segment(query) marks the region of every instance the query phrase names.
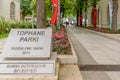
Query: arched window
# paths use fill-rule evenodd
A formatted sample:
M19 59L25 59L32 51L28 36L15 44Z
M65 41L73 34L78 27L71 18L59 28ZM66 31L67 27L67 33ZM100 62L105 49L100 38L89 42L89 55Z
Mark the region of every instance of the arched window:
M10 18L11 20L15 19L15 4L16 3L12 2L10 4Z

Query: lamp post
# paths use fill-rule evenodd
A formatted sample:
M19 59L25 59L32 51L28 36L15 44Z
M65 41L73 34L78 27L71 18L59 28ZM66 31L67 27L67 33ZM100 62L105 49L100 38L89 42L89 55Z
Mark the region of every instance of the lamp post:
M58 0L58 10L57 23L57 28L60 29L60 17L61 19L60 12L60 0Z
M32 28L34 28L34 10L32 10Z

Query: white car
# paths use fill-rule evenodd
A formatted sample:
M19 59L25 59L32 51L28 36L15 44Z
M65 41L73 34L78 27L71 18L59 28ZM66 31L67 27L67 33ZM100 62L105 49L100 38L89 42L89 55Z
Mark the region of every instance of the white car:
M77 21L76 20L72 20L71 23L71 25L76 25L77 23Z

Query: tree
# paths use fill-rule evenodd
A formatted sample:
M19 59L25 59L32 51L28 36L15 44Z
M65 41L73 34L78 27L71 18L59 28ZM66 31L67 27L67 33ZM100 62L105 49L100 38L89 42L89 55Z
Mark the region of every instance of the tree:
M46 15L45 4L45 0L38 0L36 1L37 3L37 27L40 28L45 28L46 26Z
M77 27L79 24L79 18L77 17L82 16L83 4L83 0L76 0L73 6L74 6L72 13L73 11L73 15L75 13L76 18L77 22ZM81 24L81 26L82 26L82 25Z
M79 4L80 3L79 7L80 5L80 26L82 26L82 22L83 16L82 17L83 9L83 5L84 5L82 0L80 0Z
M77 25L78 27L78 24L79 20L78 20L80 9L80 5L79 7L80 3L81 0L76 0L75 4L74 5L74 10L73 10L76 14Z
M118 5L119 0L112 0L113 4L113 8L112 17L112 31L115 32L117 31L117 15L119 6Z
M23 19L24 19L25 16L33 14L32 13L31 8L29 8L32 0L20 0L20 4L22 12L23 17L22 15Z
M60 0L60 10L63 15L62 17L66 17L70 15L70 14L74 14L73 13L74 4L75 0Z
M34 12L36 16L36 11L37 13L36 9L37 5L36 7L36 0L32 0L30 6L30 7Z
M61 0L60 3L60 13L62 14L62 18L64 16L65 8L65 0Z
M84 24L86 28L87 22L87 8L89 7L88 4L88 0L85 0L84 3Z
M45 0L46 2L45 1L46 5L46 16L47 18L51 18L52 14L52 11L51 0Z
M46 12L46 17L49 18L51 17L52 13L52 11L51 0L45 0L46 10L45 8ZM36 15L36 0L32 0L31 5L32 11L33 9Z
M100 0L91 0L91 6L94 8L96 8L96 6Z
M88 2L89 4L90 0L76 0L76 2L74 8L74 9L76 13L77 27L79 23L80 20L80 26L82 26L83 12L85 13L84 19L85 21L84 20L85 27L87 23L86 24L87 20L86 22L87 18L87 8L89 7ZM79 20L78 18L79 16Z

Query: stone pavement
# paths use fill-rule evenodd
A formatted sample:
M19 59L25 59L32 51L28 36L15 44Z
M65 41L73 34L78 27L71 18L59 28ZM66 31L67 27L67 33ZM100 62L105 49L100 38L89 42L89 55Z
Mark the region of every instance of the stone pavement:
M91 32L94 33L104 36L108 38L113 39L120 42L120 34L113 34L103 33L96 31L94 31L86 29L86 30Z
M76 27L69 27L67 28L71 39L76 52L78 56L79 63L81 72L83 79L84 80L119 80L120 72L120 48L120 42L118 37L115 36L120 36L120 34L116 34L112 35L110 34L98 33L94 31L88 30L82 28Z
M78 66L74 65L61 65L60 69L60 73L59 80L83 80L80 72L78 68Z
M85 29L74 27L69 27L69 31L72 37L72 39L75 39L71 42L75 43L75 42L80 45L84 48L87 54L89 53L89 57L94 59L91 60L91 62L88 58L87 62L85 58L84 59L84 63L81 62L80 64L95 64L96 66L96 63L102 65L100 64L105 65L103 64L108 65L116 65L120 64L120 51L119 46L120 48L120 42L117 41L113 39L107 38L109 37L102 36L98 34L92 32ZM73 41L76 39L78 41ZM77 45L73 45L74 47ZM86 54L85 56L87 56Z

